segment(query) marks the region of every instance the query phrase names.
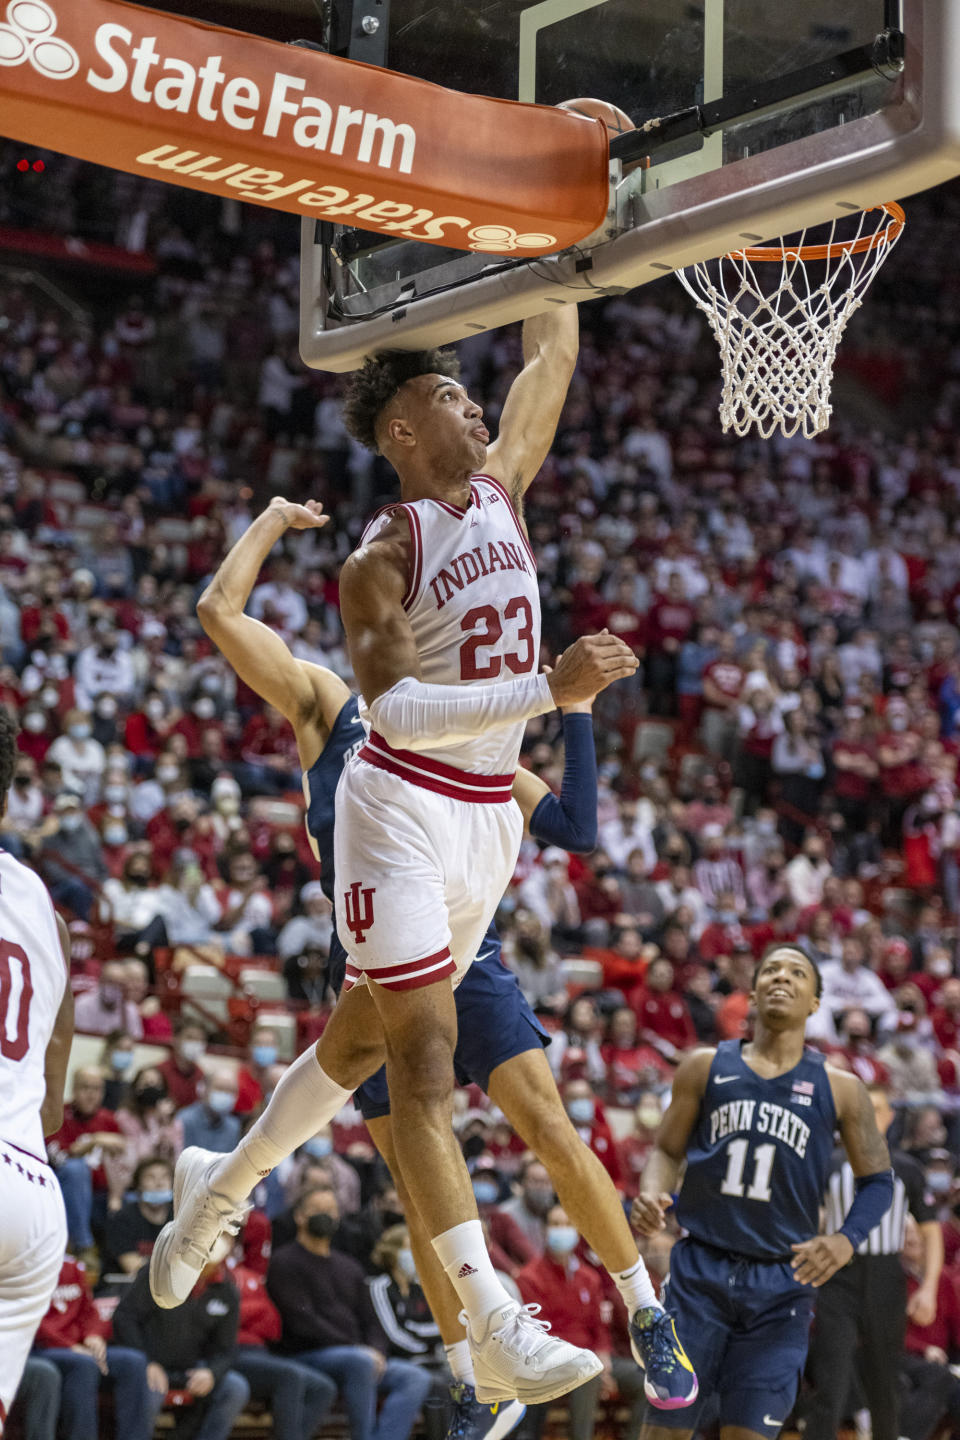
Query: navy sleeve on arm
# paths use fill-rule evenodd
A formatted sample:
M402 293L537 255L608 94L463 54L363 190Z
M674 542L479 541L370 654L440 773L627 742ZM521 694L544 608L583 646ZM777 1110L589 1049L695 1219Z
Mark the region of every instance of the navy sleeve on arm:
M855 1199L840 1232L848 1238L855 1252L887 1212L893 1202L893 1170L887 1170L855 1178Z
M563 715L565 762L560 795L546 794L537 805L530 820L530 832L534 839L576 853L588 853L596 848L598 801L597 771L592 716L585 714Z

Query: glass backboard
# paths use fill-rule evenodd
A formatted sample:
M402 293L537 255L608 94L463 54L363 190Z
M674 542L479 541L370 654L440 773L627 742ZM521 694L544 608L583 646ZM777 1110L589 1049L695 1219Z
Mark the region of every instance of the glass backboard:
M587 293L619 293L667 271L822 220L938 183L960 169L960 117L953 93L960 68L960 0L804 0L801 5L758 0L495 0L484 4L438 7L429 0L390 0L388 66L458 89L549 104L584 95L619 105L638 129L612 145L610 210L604 226L575 250L537 261L449 251L333 226L305 225L302 348L306 362L330 369L349 369L382 344L417 346L455 339Z

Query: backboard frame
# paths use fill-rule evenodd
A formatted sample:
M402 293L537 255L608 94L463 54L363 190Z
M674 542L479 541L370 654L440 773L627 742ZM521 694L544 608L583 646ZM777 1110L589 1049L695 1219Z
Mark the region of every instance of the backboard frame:
M624 292L677 269L819 223L938 185L960 172L960 0L903 0L904 57L902 70L894 83L896 101L880 112L711 170L691 173L664 188L639 191L636 176L624 178L621 155L611 157L611 204L605 226L586 242L553 256L527 261L487 256L482 274L437 293L410 300L378 317L332 324L316 222L302 224L301 353L306 365L340 373L356 368L368 354L384 348L418 348L451 343L572 301ZM635 137L623 136L612 151L628 150ZM714 98L705 89L704 112Z

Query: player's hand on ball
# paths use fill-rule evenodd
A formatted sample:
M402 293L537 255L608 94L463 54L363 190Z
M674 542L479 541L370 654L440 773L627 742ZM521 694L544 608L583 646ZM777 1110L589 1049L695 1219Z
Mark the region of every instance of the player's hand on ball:
M846 1236L838 1233L827 1236L817 1236L810 1240L792 1246L794 1257L791 1263L795 1279L804 1284L808 1284L816 1288L822 1285L850 1260L853 1254L853 1246Z
M324 513L322 503L312 499L302 505L288 501L282 497L277 496L272 499L268 508L280 512L288 528L299 530L322 527L328 523L330 517Z
M674 1202L670 1193L661 1193L656 1196L641 1194L633 1202L630 1217L630 1224L635 1232L647 1236L655 1234L665 1227L665 1215Z
M556 704L561 708L590 700L614 681L634 674L639 664L636 656L622 640L605 630L596 635L581 637L565 650L558 660L555 669L548 675L548 682Z

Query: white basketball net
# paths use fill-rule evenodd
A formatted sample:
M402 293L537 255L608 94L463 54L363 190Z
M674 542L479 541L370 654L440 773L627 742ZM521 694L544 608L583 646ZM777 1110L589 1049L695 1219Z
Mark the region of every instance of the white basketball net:
M903 212L892 204L857 214L855 233L844 238L837 233L855 223L852 215L832 222L826 240L806 245L806 229L788 247L782 240L771 246L743 250L675 273L707 317L721 352L723 381L720 414L723 428L744 436L753 426L767 439L778 427L787 438L801 430L809 438L827 429L831 414L830 396L836 350L847 322L903 230Z

